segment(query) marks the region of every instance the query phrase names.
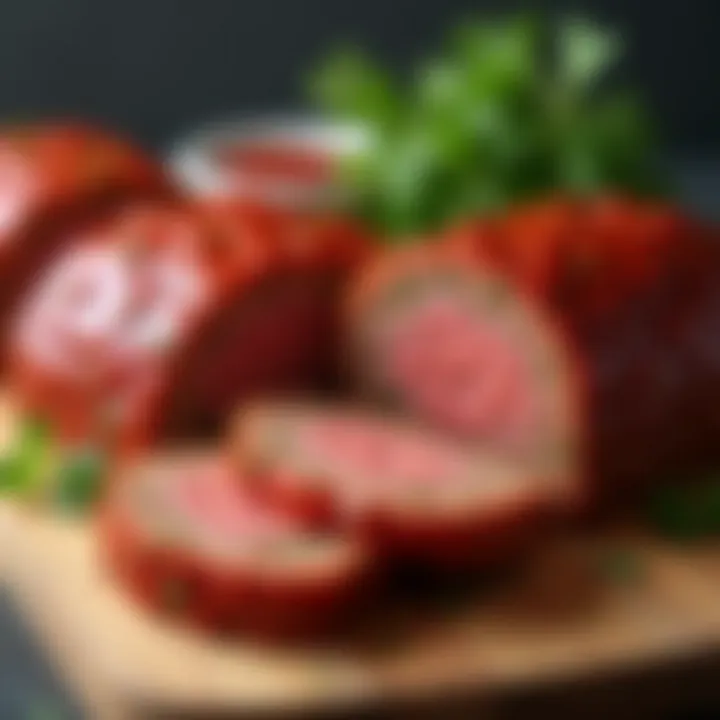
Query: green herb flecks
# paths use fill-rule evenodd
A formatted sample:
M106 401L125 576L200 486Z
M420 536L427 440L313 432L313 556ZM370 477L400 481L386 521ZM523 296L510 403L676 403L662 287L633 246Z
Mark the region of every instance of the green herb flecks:
M647 508L647 515L654 529L667 538L691 541L720 535L720 477L713 476L700 481L684 484L669 484L657 489L650 498Z
M104 453L100 450L91 446L87 446L69 453L64 459L58 471L54 487L53 498L54 506L64 513L73 515L84 512L93 506L99 498L105 481L107 470L107 460Z
M644 572L644 566L640 555L637 551L626 548L616 547L602 553L598 561L600 573L611 584L624 586L633 585L640 581Z
M84 446L74 450L62 449L55 441L47 423L35 418L27 418L20 423L18 434L7 453L0 461L0 492L31 504L75 513L86 510L93 505L99 496L106 473L107 463L103 452L92 446Z
M41 501L47 487L53 475L57 458L57 449L53 441L47 424L37 418L28 418L21 422L17 437L5 456L0 462L0 492L34 502Z

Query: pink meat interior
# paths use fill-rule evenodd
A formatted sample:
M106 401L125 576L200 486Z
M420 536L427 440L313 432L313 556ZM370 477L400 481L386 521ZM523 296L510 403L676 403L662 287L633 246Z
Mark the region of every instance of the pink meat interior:
M28 218L19 232L11 238L13 247L4 248L5 252L12 253L12 260L5 260L7 272L3 273L3 281L0 285L0 335L6 333L11 326L10 318L17 313L18 306L29 293L29 289L42 278L44 270L70 246L83 238L86 230L102 222L134 198L132 193L113 189L98 193L96 197L88 198L84 203L61 208L53 208L52 212L37 213L37 217ZM6 243L10 238L3 238Z
M291 521L254 500L240 490L237 479L229 469L218 463L210 463L206 466L191 466L179 470L165 489L165 501L170 509L190 522L200 535L229 543L288 536L296 532Z
M472 298L450 293L429 294L396 313L392 322L386 326L381 346L383 371L386 381L406 406L420 417L430 418L441 427L468 438L488 440L510 448L522 446L539 422L531 353L518 338L516 329L511 331L504 316L487 313Z
M367 489L383 489L391 482L392 489L414 489L420 486L436 486L470 475L472 470L469 455L464 453L455 444L433 436L366 418L338 415L328 415L310 419L302 423L298 429L295 443L304 457L319 461L324 472L341 480L345 479L351 484L361 481Z
M195 263L178 251L141 254L118 243L100 243L91 238L82 246L68 250L49 267L18 317L15 332L16 347L24 366L34 368L37 376L62 388L60 399L50 392L44 408L62 424L71 427L73 436L94 432L109 421L120 436L148 420L148 402L162 386L167 361L172 364L186 329L207 305L207 282ZM47 398L40 397L41 408Z

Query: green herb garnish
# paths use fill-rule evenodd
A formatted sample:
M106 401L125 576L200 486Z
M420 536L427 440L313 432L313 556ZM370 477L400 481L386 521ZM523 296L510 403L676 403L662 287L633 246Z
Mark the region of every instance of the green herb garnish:
M642 578L644 569L642 561L637 551L632 550L625 548L614 548L605 551L599 559L600 570L604 577L610 582L616 585L621 585L625 586L634 584Z
M107 467L105 454L98 449L91 446L87 446L68 454L61 464L56 477L53 495L54 505L65 513L74 514L83 512L94 505L99 498L105 479Z
M367 133L365 149L348 160L344 178L357 202L357 211L386 234L403 236L430 230L467 215L499 211L511 203L553 192L582 194L613 190L641 194L659 191L653 132L637 96L608 88L608 79L623 54L620 36L583 19L567 19L553 26L524 15L502 21L464 24L449 40L441 53L420 66L410 79L397 78L357 50L344 49L331 56L313 78L310 89L319 107L339 119L356 121Z
M56 449L51 437L47 424L37 418L27 418L21 423L17 439L0 462L0 492L35 501L40 499L49 480L52 476L56 457Z
M654 529L666 537L678 540L697 540L720 535L720 478L713 476L700 481L683 484L669 484L659 488L651 495L647 508L647 515Z
M31 503L54 507L66 512L76 512L85 510L97 500L105 477L107 464L103 452L93 446L84 446L74 450L60 449L53 439L47 423L34 418L28 418L21 423L17 438L6 455L0 461L0 492Z

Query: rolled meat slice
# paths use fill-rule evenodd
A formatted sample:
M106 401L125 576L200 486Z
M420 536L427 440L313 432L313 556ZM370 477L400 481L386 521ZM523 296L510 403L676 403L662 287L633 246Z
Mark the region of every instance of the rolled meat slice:
M32 125L0 131L0 361L4 362L7 326L21 296L63 247L74 239L82 229L100 221L121 206L140 199L170 198L172 193L159 166L125 140L97 129L69 123L64 124Z
M337 296L346 274L364 252L359 236L341 221L286 216L258 209L204 207L179 210L153 207L128 210L112 223L94 232L52 264L22 306L13 332L11 385L24 408L49 420L63 440L72 441L99 437L120 449L140 447L158 438L195 436L216 430L233 407L252 396L318 385L327 379L326 367L337 343Z
M467 223L446 234L440 241L465 254L468 262L492 266L531 295L569 334L582 360L587 377L589 458L604 506L625 505L662 479L686 477L698 466L713 467L718 461L717 389L720 372L714 340L717 335L716 279L718 275L717 229L668 204L629 198L598 197L587 200L549 199L516 208L505 216Z
M238 468L246 468L255 492L266 502L304 520L311 527L330 527L357 535L383 559L406 561L438 570L476 569L509 560L522 550L536 534L549 508L547 487L532 472L490 451L468 447L444 435L438 435L421 426L360 408L287 403L267 403L239 413L230 433L230 452Z
M529 296L525 296L511 282L488 266L473 263L441 246L420 245L391 252L366 267L351 292L348 328L349 358L366 394L468 443L483 445L522 464L549 488L577 502L585 493L585 401L582 371L563 333Z
M114 578L138 603L155 613L180 620L210 631L245 634L270 639L308 638L340 628L362 593L367 594L367 579L373 575L370 557L356 541L338 534L308 532L293 519L261 503L243 490L243 485L223 459L200 451L171 457L136 458L120 470L97 518L102 554Z

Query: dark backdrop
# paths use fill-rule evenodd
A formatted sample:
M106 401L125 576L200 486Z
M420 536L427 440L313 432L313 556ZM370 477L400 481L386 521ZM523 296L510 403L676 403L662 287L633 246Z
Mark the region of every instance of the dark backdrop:
M293 106L301 100L301 76L326 47L341 39L358 39L391 63L406 64L440 37L443 28L465 12L517 8L524 4L510 0L149 0L1 0L0 5L0 118L16 119L53 114L80 114L127 130L149 144L162 145L176 133L198 121L244 108L272 109ZM647 92L665 125L670 145L681 150L720 145L720 94L716 79L720 74L720 0L554 0L545 0L532 7L587 10L624 28L634 48L625 68Z

